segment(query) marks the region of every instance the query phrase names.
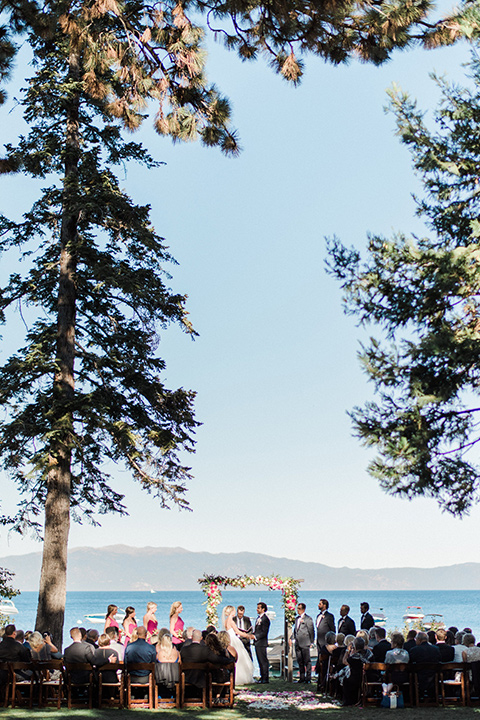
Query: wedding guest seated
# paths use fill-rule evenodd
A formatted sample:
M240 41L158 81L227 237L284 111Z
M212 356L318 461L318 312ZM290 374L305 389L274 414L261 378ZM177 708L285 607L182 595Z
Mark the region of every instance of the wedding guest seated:
M236 662L238 658L238 654L236 649L231 644L231 640L230 636L228 632L223 630L216 635L224 652L225 656L231 660L232 662Z
M469 633L465 633L463 637L463 644L465 648L462 653L462 661L470 663L480 661L480 648L475 645L476 640L473 634Z
M375 632L377 643L372 649L374 660L374 662L381 663L385 663L385 658L387 651L391 649L391 644L386 638L386 633L385 628L381 627L376 627Z
M368 646L369 646L371 650L378 642L376 638L375 631L375 625L368 630Z
M447 632L444 628L440 628L436 630L436 646L440 652L441 662L453 662L455 653L453 646L446 643Z
M448 631L453 632L451 633L455 636L459 631L458 627L452 626L448 628Z
M409 651L410 659L412 663L440 663L440 652L437 646L429 644L427 634L422 631L417 633L416 640L416 646ZM434 686L435 678L435 674L427 671L418 671L418 677L419 691L421 696L432 693Z
M182 662L189 663L201 663L210 662L216 664L228 664L231 660L221 655L216 655L206 644L202 643L202 631L195 629L192 635L192 643L186 646L184 645L180 652ZM198 670L190 670L185 673L187 683L191 684L199 689L203 689L206 685L206 679L205 672Z
M64 659L65 663L92 663L94 649L92 645L82 640L81 628L75 627L70 630L70 635L73 641L64 651ZM73 671L72 674L72 679L74 683L85 683L89 681L90 673L82 671L77 672Z
M361 629L359 630L358 630L355 636L355 637L359 637L363 638L365 643L365 647L370 647L369 640L369 631L363 630L365 629Z
M118 663L119 658L117 651L110 646L110 637L105 633L104 633L98 637L98 648L95 649L92 661L93 666L97 669L107 663ZM115 683L118 679L114 670L108 671L102 673L103 682L108 683Z
M184 640L184 644L191 644L192 640L192 636L194 628L191 625L184 630L183 634Z
M346 650L344 658L344 663L348 664L350 671L349 675L345 676L343 684L343 705L355 705L359 700L359 695L361 687L363 675L363 664L372 661L372 651L365 647L365 641L363 637L356 637L352 646Z
M210 624L210 625L207 626L205 630L202 631L202 639L204 642L208 634L213 633L211 632L216 633L217 631L215 626Z
M32 659L41 662L48 662L56 658L61 657L56 647L53 643L49 633L45 633L43 637L39 632L35 631L29 635L29 643Z
M427 631L428 642L433 645L436 645L437 643L436 634L434 630L431 630Z
M99 647L98 643L99 633L96 629L90 629L87 631L86 642L92 645L95 649Z
M459 663L463 663L463 653L467 648L463 643L464 633L460 631L455 634L454 657L454 662Z
M155 678L160 696L167 698L171 697L176 683L179 679L179 665L180 653L174 646L169 632L162 634L161 640L156 644L156 653Z
M449 630L446 631L446 636L445 640L446 644L453 647L455 644L455 635Z
M384 662L387 664L408 664L410 659L408 651L404 649L404 639L402 634L396 632L391 635L391 642L392 648L386 653ZM390 674L390 682L399 685L408 681L408 672L395 671Z
M79 629L81 633L81 637L82 641L86 641L87 637L87 632L86 628L82 627L79 627Z
M0 644L0 662L31 662L31 653L29 649L22 644L16 641L16 627L12 624L8 624L5 628L3 640ZM7 671L0 671L0 683L5 684L8 678ZM16 673L19 679L27 679L32 673L28 671Z
M124 661L127 665L127 672L129 663L154 663L156 660L156 652L155 647L149 644L146 640L146 628L143 626L138 626L136 629L137 639L128 643L125 648ZM136 683L143 683L147 684L149 681L149 675L140 670L133 670L130 674L134 677Z
M115 626L110 626L106 629L105 633L108 637L110 641L110 647L116 651L119 659L119 662L123 662L124 656L125 646L119 642L119 628Z
M208 648L218 656L227 657L216 633L209 633L205 639L205 643ZM214 682L218 682L220 683L228 681L228 671L224 670L224 669L220 667L212 671L212 678ZM230 656L230 662L232 662L232 658Z
M325 636L325 644L320 648L320 652L315 669L318 677L318 685L322 685L324 684L328 669L328 663L332 653L336 647L336 633L332 631L328 631Z
M416 639L417 631L412 629L408 631L405 644L404 645L404 649L408 651L409 652L416 644Z
M342 660L347 648L345 642L345 635L342 633L337 633L335 640L335 647L332 651L331 656L330 672L333 673L337 671L342 665Z

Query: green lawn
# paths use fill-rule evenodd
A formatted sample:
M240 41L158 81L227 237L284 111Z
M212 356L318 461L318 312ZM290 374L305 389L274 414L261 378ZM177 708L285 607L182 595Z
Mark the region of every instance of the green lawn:
M68 710L64 707L59 712L55 709L0 709L0 718L7 720L25 720L26 716L31 717L35 720L43 720L47 717L51 720L125 720L131 720L133 713L138 720L151 718L152 714L160 715L165 720L179 720L179 718L196 718L200 720L262 720L266 718L274 720L335 720L357 718L361 720L385 719L390 711L373 707L363 709L356 707L343 708L334 704L326 697L318 696L318 703L322 704L322 708L302 709L291 706L285 709L271 710L249 707L247 702L238 699L234 709L209 709L205 710L193 708L181 710L169 709L155 711L141 710L119 710L115 709L101 710ZM409 720L433 720L439 717L454 716L454 720L480 720L480 706L472 708L451 707L443 708L406 708L395 712L407 716ZM275 680L267 686L250 686L249 690L259 695L283 693L295 693L299 691L299 686ZM308 687L302 686L304 692L309 689L315 691L315 684ZM281 699L283 695L275 695ZM239 690L240 698L243 691Z

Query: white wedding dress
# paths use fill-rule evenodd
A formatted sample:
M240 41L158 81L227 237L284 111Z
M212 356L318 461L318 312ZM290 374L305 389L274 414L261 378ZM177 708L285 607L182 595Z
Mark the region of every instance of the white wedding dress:
M237 652L238 656L235 666L235 685L241 685L249 684L253 683L253 662L240 639L231 627L227 630L231 639L231 643Z

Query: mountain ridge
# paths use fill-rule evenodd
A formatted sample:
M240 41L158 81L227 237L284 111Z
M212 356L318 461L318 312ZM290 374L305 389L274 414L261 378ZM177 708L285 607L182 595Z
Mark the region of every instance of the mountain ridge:
M205 573L223 575L231 577L244 574L267 575L275 574L303 578L302 589L308 590L480 590L480 563L470 562L426 568L403 567L370 569L343 567L335 568L319 562L304 561L252 552L214 553L203 551L190 551L180 547L130 547L122 543L98 548L85 546L71 549L68 556L67 589L71 591L132 590L198 590L197 579ZM16 573L12 584L23 591L38 590L41 562L41 552L0 557L0 565Z

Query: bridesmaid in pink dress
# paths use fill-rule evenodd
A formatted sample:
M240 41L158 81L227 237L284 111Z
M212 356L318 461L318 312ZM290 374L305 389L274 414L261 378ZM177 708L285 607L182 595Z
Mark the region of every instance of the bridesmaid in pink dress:
M184 610L181 601L177 601L172 604L170 611L170 631L174 648L180 649L183 644L184 640L183 636L184 622L180 616L180 613Z
M155 613L157 609L157 604L152 601L147 603L147 611L143 618L143 626L147 629L147 634L146 638L148 643L152 643L151 642L152 635L156 633L158 626L158 622L156 618Z
M110 604L107 609L107 613L106 615L103 633L105 633L108 627L116 627L119 631L119 635L122 632L117 621L115 616L118 611L118 606Z
M124 641L125 647L129 643L133 632L137 626L135 615L135 608L128 606L125 611L126 615L123 621L123 629L125 636Z

